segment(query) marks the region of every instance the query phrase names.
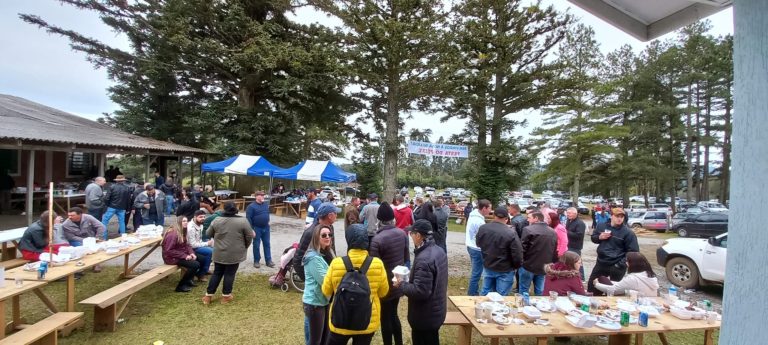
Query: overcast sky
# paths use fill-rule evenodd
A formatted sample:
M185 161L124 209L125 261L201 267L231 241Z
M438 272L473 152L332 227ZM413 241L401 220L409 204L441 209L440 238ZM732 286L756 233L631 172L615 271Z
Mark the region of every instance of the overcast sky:
M34 26L23 22L18 17L18 13L28 13L38 15L50 23L88 35L121 48L127 48L127 41L110 31L93 13L81 11L52 0L1 0L0 5L0 46L2 50L0 57L0 93L22 97L55 108L85 117L95 119L118 108L108 97L106 89L111 83L104 70L96 70L85 58L84 54L69 49L68 40L62 37L50 35ZM603 52L611 51L625 44L630 44L638 52L646 46L641 42L564 0L544 0L544 4L554 4L558 10L568 11L595 29L597 39ZM436 118L418 114L406 122L406 130L431 128L434 134L431 140L436 141L439 136L447 137L460 132L465 124L458 120L451 120L441 125L435 125ZM711 33L716 35L733 33L732 8L709 17L714 27ZM297 19L302 22L317 22L333 26L339 23L313 11L305 10L297 13ZM537 113L517 114L517 119L527 118L530 123L529 127L516 129L515 134L525 136L542 121ZM669 38L670 34L661 38Z

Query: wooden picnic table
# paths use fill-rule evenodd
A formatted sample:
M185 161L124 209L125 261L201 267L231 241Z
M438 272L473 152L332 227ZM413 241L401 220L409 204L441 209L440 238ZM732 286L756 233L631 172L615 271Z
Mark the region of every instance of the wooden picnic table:
M642 345L644 335L648 333L657 333L662 343L668 345L665 334L669 332L704 330L704 345L710 345L714 343L714 331L720 328L720 320L711 325L705 320L681 320L667 312L653 318L649 318L648 327L642 327L637 324L633 324L616 331L607 330L595 326L588 328L578 328L573 326L565 319L565 315L559 312L543 313L542 318L548 318L551 324L547 326L536 325L528 322L524 325L510 325L501 327L492 321L485 323L478 323L474 316L474 309L475 301L487 301L487 297L469 296L448 296L451 301L479 333L483 337L491 338L491 344L498 344L500 338L511 338L533 337L537 339L537 345L546 345L548 337L589 336L608 335L610 345L629 345L631 338L631 334L635 334L635 345ZM596 297L608 301L610 305L615 305L615 301L624 297ZM513 301L514 297L506 296L505 301Z
M18 242L22 237L27 227L20 228L12 229L10 230L0 231L0 241L2 248L2 261L14 259L17 257L16 253L18 249ZM8 242L13 243L14 248L8 248Z
M40 289L48 283L44 281L23 282L22 287L17 287L14 281L6 280L4 287L0 288L0 339L3 339L6 335L6 303L9 298L12 302L12 329L18 329L25 321L21 318L20 311L20 295L27 292L32 291L38 294L42 293Z
M301 210L302 206L304 206L308 203L301 201L285 201L284 203L286 207L286 209L290 210L293 215L298 219L301 219Z
M67 283L66 294L66 304L64 311L72 312L75 311L75 273L83 271L92 267L120 256L124 256L124 271L120 274L120 278L130 278L134 269L159 246L162 238L144 239L137 245L131 246L114 254L108 254L102 251L85 256L79 260L74 260L59 266L49 266L48 271L44 279L40 280L37 279L37 271L25 271L23 266L12 269L5 272L5 276L7 280L14 280L19 277L25 281L39 281L50 282L65 278ZM130 254L139 249L151 246L151 249L131 265L129 265ZM53 312L59 312L56 306L47 295L40 293L38 296L45 305ZM81 262L84 264L77 267L76 262Z
M72 199L83 199L83 202L85 202L85 193L77 193L75 194L68 194L54 195L53 200L54 198L54 206L60 211L64 214L68 213L69 209L72 207L71 202ZM62 204L63 200L66 200L66 207L65 209L64 204Z

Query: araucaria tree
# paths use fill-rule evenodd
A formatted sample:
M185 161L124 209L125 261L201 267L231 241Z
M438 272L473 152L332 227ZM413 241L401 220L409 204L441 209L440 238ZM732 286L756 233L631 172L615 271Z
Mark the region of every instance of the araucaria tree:
M376 130L382 134L383 150L383 163L384 199L391 198L397 191L396 181L398 168L399 136L405 114L414 109L425 109L427 100L436 95L436 74L438 59L442 49L442 34L445 17L439 0L410 1L406 0L310 0L309 2L321 10L339 18L346 26L341 30L343 35L344 58L348 63L348 71L353 79L352 85L361 89L353 95L364 104L366 115L373 123Z
M561 67L557 62L547 59L564 37L570 16L559 13L551 7L542 7L540 1L526 6L519 0L464 0L457 5L454 11L449 63L444 71L450 86L451 101L447 111L454 116L468 119L471 129L466 132L476 135L475 147L472 152L476 170L470 181L473 192L479 197L497 201L503 191L512 185L514 177L522 175L521 166L525 163L520 144L508 136L511 130L522 122L511 117L521 111L541 108L557 98L562 88L559 81L559 71Z
M21 15L23 20L68 38L73 49L84 52L95 66L105 68L116 85L109 90L111 98L123 108L105 121L130 132L192 145L207 146L226 154L245 152L264 155L277 163L290 164L305 158L322 158L339 153L338 145L344 143L344 135L322 136L316 134L349 130L344 117L356 111L353 101L344 94L345 81L342 77L336 44L337 36L322 27L300 25L287 18L286 13L292 9L290 2L277 0L250 0L212 1L202 0L151 0L129 1L61 0L66 4L97 13L105 24L129 41L130 49L123 50L76 32L55 26L34 15ZM332 143L337 145L312 145L313 142Z

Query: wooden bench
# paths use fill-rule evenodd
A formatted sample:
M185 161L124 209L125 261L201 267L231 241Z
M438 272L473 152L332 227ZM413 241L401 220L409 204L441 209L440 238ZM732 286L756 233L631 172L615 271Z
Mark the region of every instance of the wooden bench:
M0 340L0 344L28 344L51 345L57 344L58 330L83 318L83 312L58 312L14 334L9 336L4 339Z
M22 258L15 258L17 259L13 259L4 261L0 261L0 267L4 267L4 269L8 270L14 268L22 266L27 263L29 262L29 261Z
M94 306L94 331L108 331L115 332L118 318L122 314L133 295L142 289L172 274L177 271L178 267L174 265L162 265L111 288L86 299L80 302L81 304ZM118 302L125 299L124 303L118 307Z
M442 324L447 325L454 325L458 326L457 339L456 345L467 345L471 344L471 340L472 326L469 320L466 319L460 312L456 311L454 312L447 312L445 322Z

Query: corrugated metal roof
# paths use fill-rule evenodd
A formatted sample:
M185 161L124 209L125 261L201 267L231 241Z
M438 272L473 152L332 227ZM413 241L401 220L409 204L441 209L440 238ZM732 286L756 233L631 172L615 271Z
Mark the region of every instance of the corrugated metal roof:
M142 150L161 151L179 153L212 153L205 150L130 134L100 123L15 96L0 94L0 139L29 140L44 142L93 146L99 146L105 149L118 148L130 150Z

